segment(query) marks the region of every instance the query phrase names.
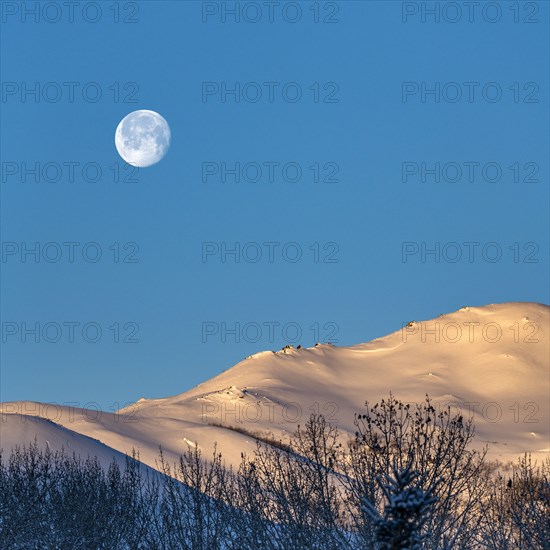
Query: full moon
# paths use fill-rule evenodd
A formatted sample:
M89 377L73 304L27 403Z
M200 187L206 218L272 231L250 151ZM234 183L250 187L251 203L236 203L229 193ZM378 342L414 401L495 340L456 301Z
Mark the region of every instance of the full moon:
M128 164L138 167L147 167L157 163L164 157L170 145L171 133L167 121L159 114L150 110L139 110L132 112L122 119L116 130L115 137L115 144L119 154Z

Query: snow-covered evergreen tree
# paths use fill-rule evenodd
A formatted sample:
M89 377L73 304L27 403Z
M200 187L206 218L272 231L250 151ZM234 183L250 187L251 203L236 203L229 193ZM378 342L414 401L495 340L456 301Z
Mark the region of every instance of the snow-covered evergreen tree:
M437 483L435 483L426 491L414 484L419 474L412 470L412 460L403 471L395 469L393 477L386 475L384 481L378 477L378 481L386 500L382 514L371 502L364 499L362 509L371 519L375 528L377 542L381 550L420 550L425 537L423 533L423 527L427 520L431 506L438 500L432 495Z

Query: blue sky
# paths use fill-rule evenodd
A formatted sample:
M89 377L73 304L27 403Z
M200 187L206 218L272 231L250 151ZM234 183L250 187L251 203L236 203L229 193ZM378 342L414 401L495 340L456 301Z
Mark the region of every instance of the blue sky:
M439 22L429 12L432 2L300 2L282 2L269 13L265 4L240 2L240 22L230 13L235 2L155 2L103 3L81 2L70 15L66 7L32 14L35 2L3 3L1 45L2 343L0 400L95 403L107 409L144 397L161 397L185 391L257 351L332 340L347 346L390 333L411 319L426 319L466 306L511 301L549 302L548 241L548 69L548 2L504 2L467 14L439 2ZM125 167L113 144L117 122L136 108L156 110L171 124L172 146L160 164L134 172ZM231 172L239 162L240 182Z

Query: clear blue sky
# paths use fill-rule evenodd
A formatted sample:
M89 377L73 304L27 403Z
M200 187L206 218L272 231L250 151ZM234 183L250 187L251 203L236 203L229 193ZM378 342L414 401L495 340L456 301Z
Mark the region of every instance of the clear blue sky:
M364 342L398 329L406 320L431 318L464 306L510 301L549 302L548 237L549 222L548 2L506 2L469 14L463 2L460 14L441 1L438 17L425 11L432 2L308 2L273 5L241 3L240 22L230 10L235 2L108 2L81 3L70 14L67 7L32 14L35 2L3 2L1 31L2 275L2 327L1 400L99 403L104 409L144 397L161 397L185 391L256 351L337 339L340 346ZM170 123L173 145L158 165L132 173L126 169L113 144L117 122L136 108L156 110ZM239 261L222 250L234 248L239 243ZM240 182L230 171L240 162ZM23 334L38 323L39 335ZM230 331L239 322L239 343ZM439 257L425 252L439 245ZM239 103L231 92L238 82ZM38 257L29 252L39 242Z

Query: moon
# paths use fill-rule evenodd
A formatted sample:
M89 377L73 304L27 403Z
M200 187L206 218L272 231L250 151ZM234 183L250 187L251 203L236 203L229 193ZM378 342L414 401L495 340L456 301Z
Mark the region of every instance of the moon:
M164 157L170 145L171 133L167 121L157 112L149 110L137 110L130 113L121 120L117 127L115 134L115 143L118 153L128 164L138 167L147 167L157 163Z

